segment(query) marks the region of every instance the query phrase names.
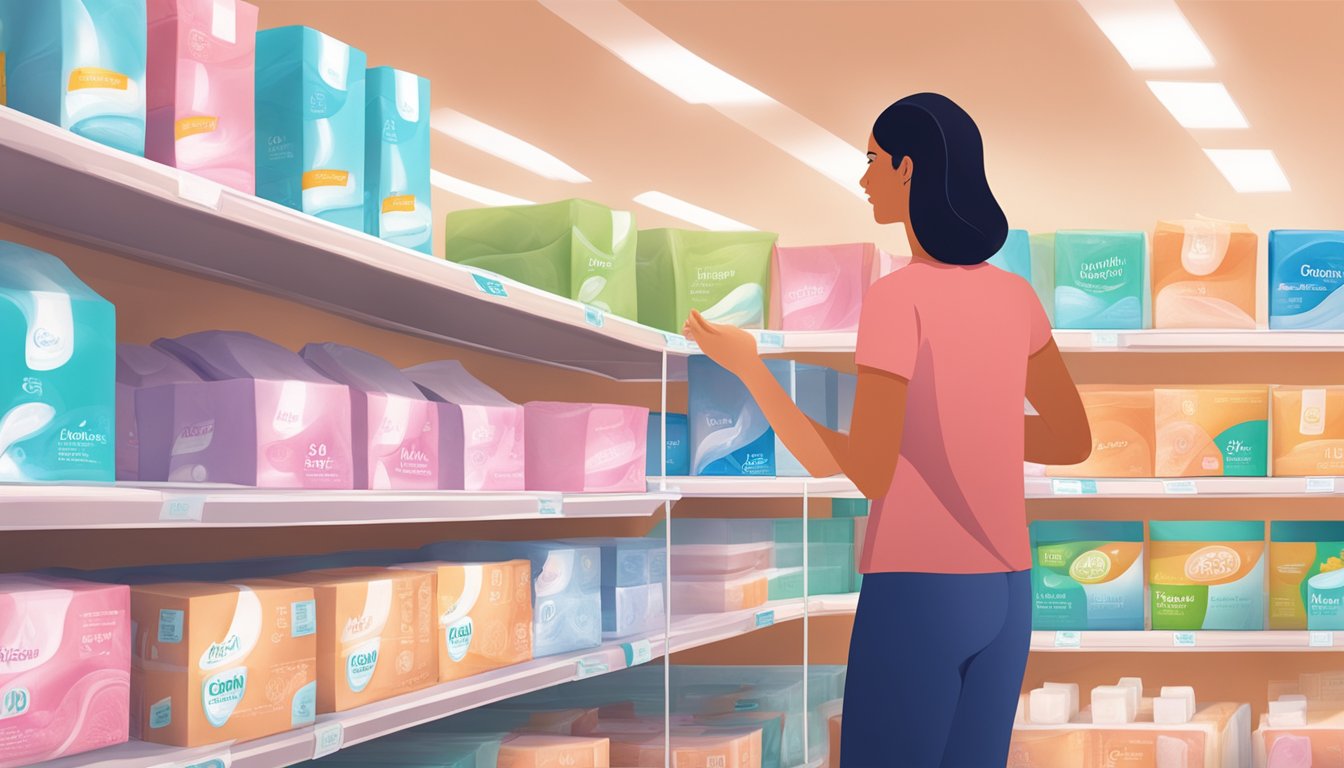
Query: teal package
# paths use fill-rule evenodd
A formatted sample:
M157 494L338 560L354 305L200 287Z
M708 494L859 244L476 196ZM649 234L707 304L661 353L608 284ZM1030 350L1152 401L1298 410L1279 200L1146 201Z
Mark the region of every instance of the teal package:
M1030 247L1029 233L1025 230L1011 229L1008 233L1005 243L999 251L989 259L988 263L1006 271L1016 274L1028 282L1032 283L1032 257Z
M0 5L0 26L5 27L9 45L5 55L8 106L100 143L136 155L144 156L146 109L145 81L148 21L145 0L7 0Z
M1336 631L1344 630L1344 520L1320 520L1316 521L1275 521L1271 522L1269 555L1270 575L1269 608L1269 629Z
M0 242L0 394L0 482L110 482L114 480L115 312L113 305L95 293L54 256L14 243Z
M430 84L428 79L389 67L378 67L366 71L366 153L365 232L393 243L427 254L431 254L432 226L430 166Z
M691 457L691 474L698 476L774 476L776 472L776 442L774 433L757 404L739 378L705 356L695 355L688 359L688 417ZM789 361L765 360L766 367L787 392L789 377Z
M1270 281L1269 324L1271 329L1312 330L1344 330L1344 231L1272 230L1268 240L1268 250Z
M257 196L356 230L364 230L366 56L361 51L316 30L299 25L259 31L256 46L256 188Z
M838 428L838 372L829 368L786 361L789 368L789 384L786 388L793 400L807 417L833 431ZM781 476L793 476L806 477L810 474L776 436L776 475Z
M1034 521L1030 527L1032 558L1033 628L1039 630L1142 630L1144 626L1144 538L1142 522L1114 521Z
M1054 324L1059 329L1141 329L1145 323L1146 242L1144 233L1120 231L1059 231L1054 240L1055 270Z

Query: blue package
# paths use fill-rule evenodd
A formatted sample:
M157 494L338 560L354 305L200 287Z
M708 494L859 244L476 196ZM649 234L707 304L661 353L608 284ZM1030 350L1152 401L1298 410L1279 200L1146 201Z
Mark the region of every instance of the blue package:
M430 82L425 78L387 66L367 70L365 232L390 242L427 254L431 254L432 222L430 170Z
M688 360L688 415L692 474L699 476L774 476L776 472L776 438L762 412L738 377L706 357L696 355ZM766 360L765 365L785 389L789 389L789 360Z
M662 454L658 444L658 437L662 428L662 413L650 412L649 417L647 435L646 466L646 475L650 477L664 476L684 476L690 473L689 428L686 414L666 413L666 453L665 472L658 472L658 463Z
M1344 231L1274 230L1269 233L1268 246L1270 284L1269 309L1269 327L1273 329L1296 330L1344 330Z

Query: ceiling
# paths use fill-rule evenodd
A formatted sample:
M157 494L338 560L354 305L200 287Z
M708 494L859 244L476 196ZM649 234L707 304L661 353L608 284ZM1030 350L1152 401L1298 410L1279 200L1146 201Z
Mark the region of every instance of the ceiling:
M1012 2L668 1L628 0L625 5L674 41L858 148L865 146L872 120L887 104L909 93L930 90L946 94L966 107L983 131L990 182L1014 226L1038 231L1069 228L1151 228L1157 219L1204 215L1247 222L1255 229L1344 227L1344 1L1181 2L1179 6L1215 57L1214 70L1142 73L1132 70L1080 5L1071 1ZM632 203L633 196L655 189L764 230L775 231L790 245L871 240L898 252L906 249L900 230L873 224L866 202L711 106L689 104L637 72L543 6L523 0L251 0L261 6L261 27L306 23L367 51L370 66L390 65L430 77L434 107L450 107L543 148L593 180L585 185L551 181L442 135L434 136L433 167L459 178L536 202L579 196L635 211L641 227L687 225ZM1144 79L1222 80L1250 123L1247 130L1191 132L1181 127L1150 92ZM1200 148L1268 148L1274 150L1293 187L1286 193L1236 194ZM436 214L478 204L436 189Z

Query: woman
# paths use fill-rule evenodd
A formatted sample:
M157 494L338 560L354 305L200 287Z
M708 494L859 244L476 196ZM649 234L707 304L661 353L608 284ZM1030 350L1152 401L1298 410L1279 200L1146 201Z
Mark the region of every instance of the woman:
M1031 286L1019 277L984 263L1005 243L1008 223L985 178L981 135L969 115L948 98L927 92L902 99L884 111L873 126L863 184L878 223L906 225L914 258L908 266L876 281L865 298L856 350L858 385L850 435L829 430L805 417L765 368L749 333L708 322L694 311L684 329L704 353L743 379L782 441L815 477L844 472L874 504L860 562L864 577L850 648L841 754L843 768L998 768L1005 764L1030 641L1031 567L1023 488L1023 460L1049 464L1078 464L1091 452L1091 433L1075 386L1052 337L1048 319ZM1024 395L1040 415L1024 416Z

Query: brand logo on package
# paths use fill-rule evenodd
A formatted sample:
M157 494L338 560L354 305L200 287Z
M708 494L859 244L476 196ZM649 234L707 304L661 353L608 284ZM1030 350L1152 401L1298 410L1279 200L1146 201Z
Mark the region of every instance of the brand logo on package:
M68 91L95 88L128 91L129 79L127 75L110 70L96 67L80 67L72 70L68 82Z
M43 384L41 380L35 377L25 377L22 382L21 389L27 394L39 396L43 394Z
M349 689L356 693L362 692L367 686L372 678L378 662L379 650L379 640L376 638L370 642L363 644L351 650L347 659L347 665L346 676Z
M1233 575L1238 572L1241 566L1241 557L1234 549L1220 545L1211 545L1198 550L1187 559L1185 567L1185 575L1191 580L1198 583L1205 583L1219 580Z
M106 435L101 432L89 430L87 420L83 420L73 429L63 427L60 431L59 439L64 442L104 444L108 442Z
M0 720L20 716L26 713L31 707L31 697L29 691L25 688L18 687L7 690L0 696Z
M449 655L452 661L459 662L464 658L468 651L472 639L474 628L472 619L468 616L448 627L446 631L446 642Z
M0 663L5 665L22 663L36 660L40 655L40 649L36 648L20 647L4 648L0 646Z
M227 660L238 653L241 649L241 638L235 634L218 643L212 643L202 657L202 666L209 668Z
M208 720L213 727L221 727L228 721L246 693L247 673L246 666L218 673L207 680L203 687L203 707Z

